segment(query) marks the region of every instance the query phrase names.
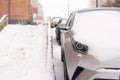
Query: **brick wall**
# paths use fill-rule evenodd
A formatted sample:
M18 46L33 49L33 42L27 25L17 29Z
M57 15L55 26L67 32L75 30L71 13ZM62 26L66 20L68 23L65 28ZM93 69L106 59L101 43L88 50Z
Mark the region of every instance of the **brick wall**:
M8 0L0 0L0 18L5 14L9 15L8 14Z
M32 14L31 1L32 0L11 0L10 1L10 5L8 1L10 0L8 0L0 0L0 17L5 14L7 14L9 17L10 19L15 20L13 19L22 20L24 19L25 20L30 20ZM9 12L10 9L10 13ZM10 16L9 15L10 14Z

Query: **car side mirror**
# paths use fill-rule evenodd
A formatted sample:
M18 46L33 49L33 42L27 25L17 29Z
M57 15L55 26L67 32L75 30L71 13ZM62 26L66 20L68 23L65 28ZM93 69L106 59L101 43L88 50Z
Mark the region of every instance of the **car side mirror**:
M67 30L65 26L65 24L59 24L55 27L60 29L63 30Z
M62 18L60 17L56 17L52 19L51 22L51 28L55 28L57 26L62 22Z

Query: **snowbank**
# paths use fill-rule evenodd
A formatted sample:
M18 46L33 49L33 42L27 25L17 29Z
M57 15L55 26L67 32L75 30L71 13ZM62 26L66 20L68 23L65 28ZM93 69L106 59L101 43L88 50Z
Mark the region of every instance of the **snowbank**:
M53 71L51 67L47 67L49 66L52 66L52 60L49 55L48 57L47 46L47 27L41 25L37 26L25 25L27 26L17 25L7 25L0 33L0 43L1 41L0 50L0 80L54 80L54 76L52 71ZM48 58L50 63L48 66Z

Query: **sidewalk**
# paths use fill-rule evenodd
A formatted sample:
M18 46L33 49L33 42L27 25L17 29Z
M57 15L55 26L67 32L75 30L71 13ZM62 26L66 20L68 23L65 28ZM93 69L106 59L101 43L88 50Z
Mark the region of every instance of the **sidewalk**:
M47 27L41 25L37 26L25 25L27 26L17 25L7 25L0 33L0 43L1 41L0 50L0 80L54 80L54 75L52 67L52 62L51 55L47 53ZM50 61L51 63L49 63Z

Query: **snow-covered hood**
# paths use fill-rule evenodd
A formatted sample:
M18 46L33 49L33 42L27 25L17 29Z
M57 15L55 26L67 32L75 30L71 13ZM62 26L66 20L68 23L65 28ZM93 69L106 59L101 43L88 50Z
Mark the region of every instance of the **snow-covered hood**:
M88 63L99 68L100 67L111 67L120 68L120 64L117 63L120 63L120 36L119 38L120 30L120 26L119 22L120 20L120 16L119 12L111 11L112 12L102 11L103 12L97 11L99 12L93 12L84 13L80 15L77 15L74 22L76 22L73 26L73 31L75 34L74 36L73 34L74 40L84 44L88 45L89 49L88 51L88 55L87 56L83 56L82 60L84 61L82 62L86 62L81 64L86 65ZM93 64L91 63L95 63Z
M80 61L78 65L82 67L86 68L90 70L96 70L109 68L108 69L112 68L110 69L114 70L119 70L120 73L120 63L119 65L120 61L120 57L118 57L105 61L101 61L96 57L93 56L95 55L91 55L87 54L89 55L83 55L81 56L80 54ZM78 54L78 56L79 56L79 55Z

